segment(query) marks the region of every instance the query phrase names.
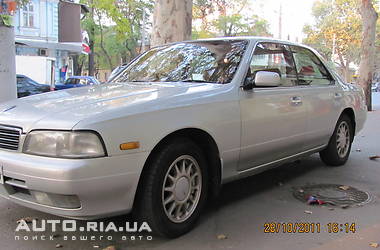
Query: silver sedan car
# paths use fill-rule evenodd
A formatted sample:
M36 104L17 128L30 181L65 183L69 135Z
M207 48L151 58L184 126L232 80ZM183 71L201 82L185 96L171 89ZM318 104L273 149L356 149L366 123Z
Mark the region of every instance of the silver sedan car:
M82 219L90 219L134 212L140 220L146 221L156 233L170 237L176 237L189 231L195 224L208 197L217 194L222 184L261 172L270 168L319 152L323 162L330 166L342 166L348 159L354 137L362 128L367 115L364 94L360 87L344 83L317 52L305 46L284 41L249 37L240 37L179 42L153 48L123 67L109 84L57 91L0 104L0 195L20 205L61 216Z

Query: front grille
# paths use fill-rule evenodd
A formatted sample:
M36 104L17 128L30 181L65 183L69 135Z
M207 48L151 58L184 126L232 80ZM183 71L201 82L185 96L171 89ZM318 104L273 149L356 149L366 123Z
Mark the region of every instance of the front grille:
M0 126L0 148L4 149L13 150L18 150L19 146L20 137L21 133L21 129L17 128L2 126Z

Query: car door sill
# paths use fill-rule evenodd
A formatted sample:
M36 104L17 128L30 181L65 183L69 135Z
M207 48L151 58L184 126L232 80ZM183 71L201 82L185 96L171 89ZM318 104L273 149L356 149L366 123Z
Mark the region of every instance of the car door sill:
M267 170L281 165L298 159L312 154L320 151L326 147L328 145L323 145L318 147L298 153L294 155L286 157L267 163L245 170L239 171L238 174L238 179L246 177L260 173Z

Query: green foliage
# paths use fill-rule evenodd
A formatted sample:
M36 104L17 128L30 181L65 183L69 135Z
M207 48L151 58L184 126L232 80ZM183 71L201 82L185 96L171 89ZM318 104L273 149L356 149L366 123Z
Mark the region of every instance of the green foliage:
M6 15L4 14L0 14L0 26L3 25L9 27L13 26L12 25L12 16Z
M215 28L223 34L223 36L235 36L243 32L248 31L249 27L248 23L242 21L244 20L243 16L239 14L232 14L234 15L224 16L219 16L219 18L214 21L214 24Z
M154 0L83 0L82 2L88 6L90 10L94 9L94 15L88 14L82 21L82 28L87 31L89 35L89 39L95 42L95 47L94 52L96 56L95 60L97 68L111 70L114 66L118 65L122 62L127 62L136 56L137 52L141 43L141 29L143 25L143 14L145 10L147 21L152 13L154 5ZM147 26L152 25L148 21Z
M94 10L94 14L88 13L86 17L82 20L82 28L88 32L90 40L94 41L95 47L94 51L96 64L96 68L109 69L123 62L127 62L136 56L141 46L141 42L144 10L146 14L147 25L148 27L152 25L149 21L153 11L155 0L82 0L89 8ZM233 36L244 35L255 35L266 36L270 35L268 31L268 22L255 15L246 16L241 14L243 8L247 6L248 0L238 0L234 1L220 0L193 0L193 12L194 18L201 21L200 27L193 26L193 39L213 37L223 35Z
M196 20L201 20L201 26L193 26L193 38L203 38L219 36L241 36L245 35L258 36L272 36L269 32L269 25L267 21L255 15L242 15L242 10L248 6L248 0L242 0L230 1L224 0L193 0L193 18Z
M196 30L198 29L193 28L192 31L192 39L194 40L198 39L211 38L215 36L213 33L204 29Z
M359 57L362 30L361 19L358 8L359 1L355 0L319 0L314 3L312 14L315 19L315 25L311 26L307 24L304 28L304 33L308 36L303 42L314 47L325 54L329 59L332 55L332 50L335 44L335 53L338 57L337 60L341 65L343 67L347 67L350 62L358 63Z
M268 22L262 19L255 15L251 17L244 17L240 14L235 14L227 16L221 16L214 21L214 25L218 31L222 33L225 36L244 36L242 35L251 36L269 36L268 27Z

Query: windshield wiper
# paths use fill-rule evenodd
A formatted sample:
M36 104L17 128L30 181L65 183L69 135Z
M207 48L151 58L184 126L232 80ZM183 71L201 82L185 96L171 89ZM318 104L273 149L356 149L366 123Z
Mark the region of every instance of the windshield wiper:
M146 83L150 81L138 80L124 80L126 81L122 81L120 82L129 83Z
M211 83L208 81L203 80L199 80L185 79L187 80L182 80L178 82L189 82L204 83Z

